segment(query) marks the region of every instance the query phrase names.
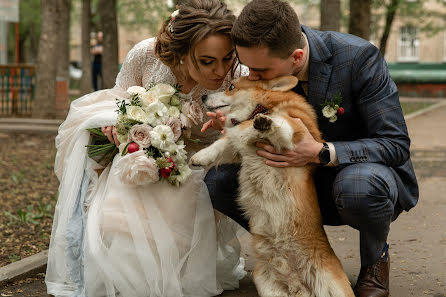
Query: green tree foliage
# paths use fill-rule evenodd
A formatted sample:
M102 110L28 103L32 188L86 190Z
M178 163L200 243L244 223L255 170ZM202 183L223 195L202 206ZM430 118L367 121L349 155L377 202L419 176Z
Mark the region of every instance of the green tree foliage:
M147 27L152 34L156 34L162 22L168 19L175 8L175 7L168 7L168 1L164 0L119 0L117 4L119 24L127 27L130 29L138 30L142 26ZM171 3L175 4L177 0L172 0Z
M20 62L33 62L36 60L40 33L40 0L27 0L25 1L19 1L19 20L20 24L19 35L19 50L20 48L19 59ZM15 24L10 24L8 32L8 55L10 61L14 61L15 45Z
M393 20L397 15L403 24L416 26L418 28L429 37L433 36L439 32L444 30L443 19L445 18L445 14L430 8L426 7L426 1L385 0L374 0L372 3L373 7L372 26L372 32L380 32L379 43L379 47L382 54L384 55L386 50L387 40L390 33ZM384 7L384 17L382 14L382 10ZM441 0L437 0L440 4Z

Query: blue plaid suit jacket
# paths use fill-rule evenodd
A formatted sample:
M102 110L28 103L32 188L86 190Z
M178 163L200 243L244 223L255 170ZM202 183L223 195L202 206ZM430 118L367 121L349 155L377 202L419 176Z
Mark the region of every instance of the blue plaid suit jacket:
M333 143L341 166L346 166L357 163L366 162L379 163L388 166L394 173L398 187L398 202L401 208L407 211L418 202L418 187L409 152L410 140L399 100L397 87L391 78L387 65L379 51L376 47L367 41L355 36L336 32L321 32L302 25L302 30L307 36L310 48L309 80L308 85L308 100L317 111L319 126L325 140ZM322 105L326 99L331 99L339 92L343 99L341 106L345 109L345 113L332 124L322 114Z

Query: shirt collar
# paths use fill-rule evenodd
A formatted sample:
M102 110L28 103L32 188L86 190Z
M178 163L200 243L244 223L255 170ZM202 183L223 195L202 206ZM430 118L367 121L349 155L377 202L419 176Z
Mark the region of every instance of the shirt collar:
M309 64L310 48L308 42L308 40L305 33L302 32L305 42L305 46L306 50L304 51L305 63L302 69L297 75L298 80L301 81L308 81L309 73Z

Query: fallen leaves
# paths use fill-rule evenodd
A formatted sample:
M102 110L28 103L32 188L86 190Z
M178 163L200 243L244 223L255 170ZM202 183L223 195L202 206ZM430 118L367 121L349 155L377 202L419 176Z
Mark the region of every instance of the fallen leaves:
M45 134L34 134L8 133L8 138L3 138L0 144L0 267L47 249L51 232L52 219L58 186L58 182L53 171L53 167L56 150L54 144L55 135Z

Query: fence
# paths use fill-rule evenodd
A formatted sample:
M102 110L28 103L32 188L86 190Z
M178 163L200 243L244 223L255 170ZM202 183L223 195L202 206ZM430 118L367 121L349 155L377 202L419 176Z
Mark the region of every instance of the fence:
M35 65L20 65L16 64L14 65L0 65L0 116L30 116L32 111L32 104L34 96L35 86Z

